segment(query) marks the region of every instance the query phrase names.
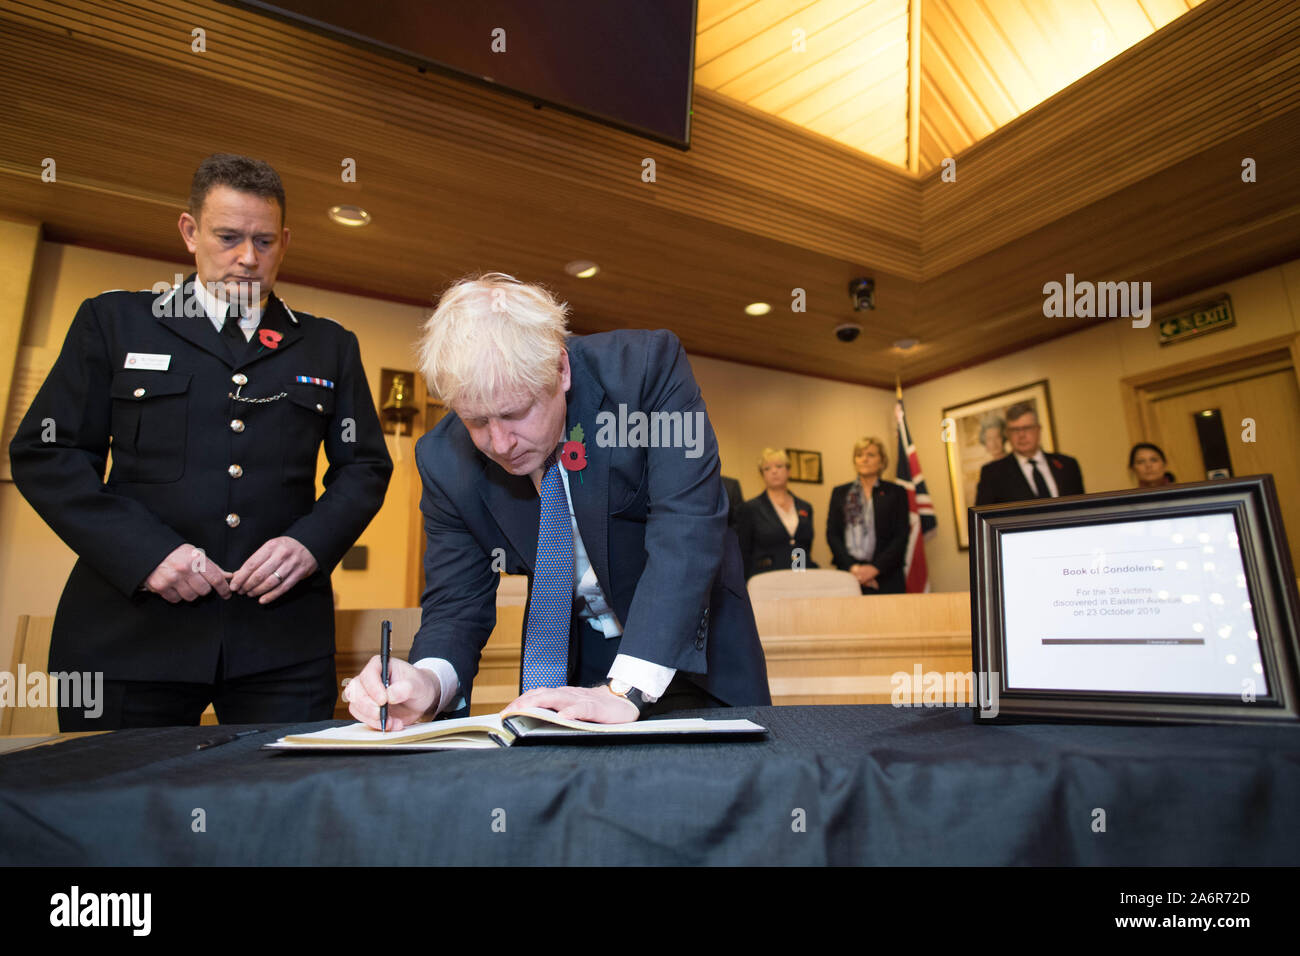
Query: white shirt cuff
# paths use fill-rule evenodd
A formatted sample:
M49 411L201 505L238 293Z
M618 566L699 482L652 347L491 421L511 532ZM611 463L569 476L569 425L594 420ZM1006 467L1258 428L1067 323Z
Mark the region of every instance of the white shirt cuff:
M413 666L430 672L438 679L441 690L441 696L435 714L447 710L454 711L464 706L463 697L456 697L459 689L458 678L453 666L445 659L429 657L415 662ZM450 706L444 706L454 698L456 702Z
M665 692L676 673L675 669L659 665L625 654L617 654L606 677L628 683L643 693L648 701L658 700Z

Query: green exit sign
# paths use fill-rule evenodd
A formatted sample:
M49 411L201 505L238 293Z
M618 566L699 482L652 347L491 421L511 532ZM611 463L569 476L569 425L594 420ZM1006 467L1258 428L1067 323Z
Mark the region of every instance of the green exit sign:
M1199 304L1179 313L1164 318L1158 322L1159 344L1165 345L1236 325L1229 295L1225 294L1215 300Z

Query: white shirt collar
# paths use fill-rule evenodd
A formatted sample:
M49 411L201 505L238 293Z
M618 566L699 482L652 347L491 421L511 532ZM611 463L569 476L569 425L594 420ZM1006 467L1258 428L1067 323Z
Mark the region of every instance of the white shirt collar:
M1041 460L1046 464L1045 454L1041 446L1032 457L1023 456L1018 452L1013 452L1018 462L1023 469L1027 463Z
M192 285L193 293L203 307L206 314L213 322L218 324L223 323L228 307L227 303L213 295L207 287L198 277L196 272ZM240 328L245 329L256 328L260 322L262 309L260 303L253 303L248 312L240 321Z

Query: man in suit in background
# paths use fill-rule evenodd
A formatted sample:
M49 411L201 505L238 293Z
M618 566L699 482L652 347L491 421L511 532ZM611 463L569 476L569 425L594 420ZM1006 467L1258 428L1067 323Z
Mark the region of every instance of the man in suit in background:
M739 480L722 475L722 480L729 501L728 526L733 530L737 529L745 501Z
M380 704L388 702L389 729L399 729L425 716L466 714L482 648L494 627L498 570L529 575L530 591L522 654L521 696L511 705L543 707L576 719L616 724L678 708L770 704L763 652L748 599L736 537L727 530L728 501L721 479L716 440L683 348L671 332L626 330L579 337L566 331L566 309L543 290L498 273L459 282L442 295L421 341L421 366L431 388L453 411L416 444L427 542L422 618L408 662L393 661L390 687L383 688L376 657L343 692L355 717L378 729Z
M10 445L12 472L19 490L78 556L56 611L49 661L50 672L102 672L105 702L99 719L74 706L58 708L61 731L197 724L209 702L223 724L328 720L336 698L331 571L381 506L392 468L354 335L332 321L293 311L271 292L289 239L282 183L269 164L219 153L200 163L179 228L197 271L177 286L161 281L152 292L106 292L81 304L62 351ZM316 498L316 470L322 443L329 461L323 496ZM112 470L103 480L111 444Z
M1078 462L1070 456L1045 452L1041 448L1041 427L1033 404L1026 402L1014 405L1007 411L1006 432L1012 446L1012 454L983 465L978 483L975 504L981 505L1084 494L1083 480Z

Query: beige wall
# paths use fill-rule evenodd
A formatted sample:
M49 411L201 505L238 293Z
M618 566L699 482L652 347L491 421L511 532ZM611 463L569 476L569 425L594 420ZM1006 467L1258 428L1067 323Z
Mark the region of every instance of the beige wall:
M1222 291L1231 294L1239 325L1232 329L1161 350L1152 329L1133 329L1126 321L1106 324L908 389L905 395L910 421L940 525L926 546L933 591L968 589L967 554L957 549L945 453L939 427L943 408L1045 377L1050 383L1059 448L1080 459L1089 491L1129 486L1125 455L1129 446L1118 381L1124 376L1300 330L1300 264L1299 260L1189 297L1187 302ZM822 452L825 480L822 485L792 484L794 492L812 504L817 532L812 559L824 565L830 561L823 534L830 488L853 477L850 447L863 433L879 436L894 457L891 392L698 357L691 360L719 440L724 473L739 479L748 498L762 490L755 463L763 446L803 448ZM19 365L46 367L54 360L75 310L83 299L110 288L146 288L187 268L183 261L169 263L44 242L38 247ZM9 659L17 614L52 614L73 561L72 554L31 510L10 482L0 482L0 663ZM359 540L371 550L368 570L334 572L340 608L399 606L404 602L407 548L420 523L412 508L413 438L388 438L396 468L384 507ZM372 391L376 390L381 368L413 369L413 346L425 309L282 283L276 289L292 307L335 318L358 334Z
M822 452L823 484L791 482L790 491L811 503L816 532L811 559L823 567L830 567L830 552L825 540L826 507L833 486L853 479L852 446L857 439L867 434L882 438L893 459L893 394L885 390L818 379L705 358L691 360L718 438L723 474L739 479L746 499L759 495L764 487L758 472L758 459L764 447L795 448Z
M1155 328L1134 329L1129 320L1117 320L907 389L905 399L909 422L938 517L938 528L926 548L933 591L968 590L968 552L958 550L945 448L941 438L942 409L1045 378L1049 382L1058 451L1078 458L1088 492L1132 487L1126 459L1130 445L1119 382L1127 376L1221 352L1267 338L1300 332L1300 259L1196 294L1160 308L1160 312L1225 292L1231 295L1237 326L1186 342L1160 347Z
M23 316L25 312L35 265L35 257L40 244L40 225L34 222L0 219L0 249L5 253L0 259L0 414L8 407L11 384L17 362Z
M827 483L794 485L795 492L813 505L818 534L812 558L820 563L830 560L824 537L825 506L832 484L852 478L849 454L853 441L866 431L890 441L892 397L885 391L701 358L692 361L720 442L724 473L739 478L746 495L752 498L762 488L755 468L758 455L764 445L822 450ZM45 369L55 360L73 315L83 299L113 288L143 289L193 268L183 261L165 262L52 243L39 245L19 363ZM0 668L7 666L18 614L52 615L74 559L71 552L29 507L11 482L0 482ZM418 481L413 464L413 437L387 439L396 466L384 506L357 543L369 546L369 568L364 571L334 571L333 580L340 608L389 607L405 604L406 556L411 537L420 527L418 511L412 508L412 482ZM373 392L377 391L381 368L414 369L413 347L425 309L279 282L277 291L293 308L336 319L359 335L365 368Z

